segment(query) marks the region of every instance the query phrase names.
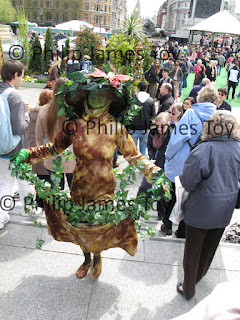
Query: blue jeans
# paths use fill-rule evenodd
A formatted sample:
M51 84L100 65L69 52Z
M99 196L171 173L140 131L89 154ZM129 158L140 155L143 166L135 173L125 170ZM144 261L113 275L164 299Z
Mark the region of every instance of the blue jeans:
M220 75L222 67L221 65L217 65L218 75Z
M179 82L179 98L182 94L182 89L183 85L182 82L183 81Z
M183 74L182 88L186 88L187 86L187 80L188 74Z
M128 129L129 133L134 141L135 145L138 146L138 139L139 141L140 151L144 157L145 154L146 156L146 151L148 136L149 130L129 130Z

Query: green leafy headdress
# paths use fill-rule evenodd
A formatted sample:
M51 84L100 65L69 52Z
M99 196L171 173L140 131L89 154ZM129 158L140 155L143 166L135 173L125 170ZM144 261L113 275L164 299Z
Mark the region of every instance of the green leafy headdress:
M84 104L85 98L89 91L95 92L97 95L99 91L108 91L112 101L108 112L114 116L118 121L125 125L129 125L134 116L136 116L141 107L135 105L136 97L134 91L133 78L129 76L110 72L108 74L101 70L94 68L91 73L81 72L75 72L68 75L69 81L67 81L65 85L61 86L57 94L58 96L58 116L64 115L69 119L80 118L85 111Z

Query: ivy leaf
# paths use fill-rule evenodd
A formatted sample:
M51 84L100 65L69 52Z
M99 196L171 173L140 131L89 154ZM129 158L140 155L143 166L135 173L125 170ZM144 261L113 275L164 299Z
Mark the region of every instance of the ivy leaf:
M36 243L36 247L37 249L41 249L43 244L44 244L44 240L40 239L37 238Z

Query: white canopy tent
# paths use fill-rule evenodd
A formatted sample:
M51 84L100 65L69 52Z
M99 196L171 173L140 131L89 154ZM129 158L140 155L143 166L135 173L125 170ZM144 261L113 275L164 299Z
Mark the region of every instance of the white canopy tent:
M188 29L190 32L197 31L207 32L220 34L239 35L240 35L240 22L233 16L227 11L225 10L226 11L221 11L204 20L192 27Z
M90 24L84 21L76 20L72 20L70 21L59 24L58 23L55 27L56 29L69 30L74 31L78 31L82 28L86 28L87 27L92 28L94 27Z

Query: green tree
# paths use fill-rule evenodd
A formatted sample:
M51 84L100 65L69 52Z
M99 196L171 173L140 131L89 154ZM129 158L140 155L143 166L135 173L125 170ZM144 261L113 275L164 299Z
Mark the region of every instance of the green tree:
M89 55L94 66L98 62L96 58L97 56L97 50L100 49L101 43L101 38L97 33L93 32L93 28L86 28L78 32L76 32L77 39L75 40L76 44L76 53L77 53L79 57L78 58L82 59L84 55Z
M33 72L40 73L42 70L42 51L41 44L39 40L38 34L36 34L35 39L31 46L30 60L29 63L28 69L32 71Z
M143 23L142 19L138 17L135 13L135 11L133 11L130 16L129 16L125 19L124 19L118 32L123 34L127 36L128 39L135 39L139 41L143 40L145 36L145 34L143 30Z
M52 32L49 27L46 32L45 44L43 52L43 72L47 72L48 70L49 65L49 61L52 60L53 54L54 50L55 52L55 47L54 45Z
M17 12L17 19L19 26L18 36L17 38L23 49L23 56L21 60L20 61L26 66L28 65L30 53L30 44L28 38L28 25L24 10L24 9L21 8L20 10L18 7Z
M129 39L128 36L120 33L117 33L109 38L107 48L103 47L100 49L104 50L104 54L105 62L109 61L112 67L114 67L116 72L124 74L132 75L140 70L140 62L142 59L142 68L143 73L148 70L151 64L154 59L150 57L151 48L151 44L147 38L143 38L141 42L142 50L138 50L138 42L135 38ZM134 67L134 57L136 58L136 62Z
M7 24L8 24L13 21L16 15L16 11L13 6L11 0L0 0L0 23Z

